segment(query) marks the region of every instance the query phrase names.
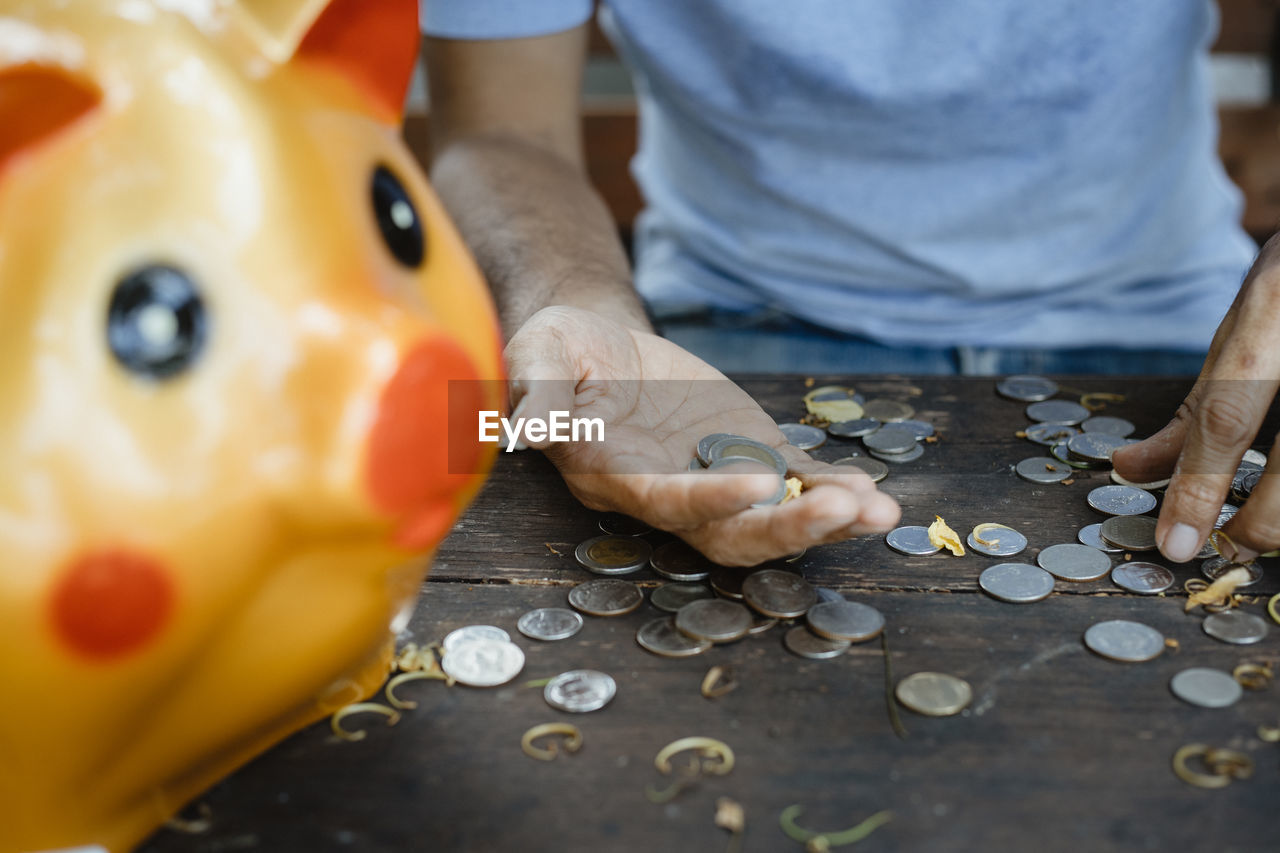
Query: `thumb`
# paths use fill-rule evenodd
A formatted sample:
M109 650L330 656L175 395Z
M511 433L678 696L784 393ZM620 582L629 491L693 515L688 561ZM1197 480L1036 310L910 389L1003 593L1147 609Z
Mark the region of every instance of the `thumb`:
M1113 453L1111 461L1117 474L1132 482L1145 483L1167 479L1172 473L1184 445L1187 434L1187 424L1181 415L1181 409L1178 415L1161 430L1145 440L1119 448Z

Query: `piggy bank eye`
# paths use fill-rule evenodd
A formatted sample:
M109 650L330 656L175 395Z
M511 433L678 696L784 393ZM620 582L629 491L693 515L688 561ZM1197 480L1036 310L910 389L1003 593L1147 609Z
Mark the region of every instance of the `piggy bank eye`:
M379 166L375 171L372 187L372 201L377 222L384 241L398 262L411 269L417 269L423 262L425 254L425 240L421 221L408 193L398 178L386 166Z
M171 267L153 266L133 272L118 282L112 295L108 311L108 340L113 356L130 372L152 379L170 378L188 368L198 357L204 345L207 328L206 310L198 287L185 273Z

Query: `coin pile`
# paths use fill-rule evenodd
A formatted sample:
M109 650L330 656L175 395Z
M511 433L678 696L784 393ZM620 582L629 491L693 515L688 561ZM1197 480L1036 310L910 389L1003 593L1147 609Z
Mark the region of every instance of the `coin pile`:
M841 439L860 439L874 460L854 455L835 463L860 467L877 483L887 475L888 467L880 463L899 464L915 461L925 453L921 442L935 435L933 424L914 418L915 410L907 403L890 399L866 399L849 386L823 386L810 391L802 398L809 417L826 424L825 433L816 426L797 423L786 423L778 425L790 443L805 451L822 445L828 436Z
M689 465L689 470L716 469L732 466L755 465L772 471L778 478L776 491L767 498L753 505L757 507L777 505L786 500L789 493L787 477L788 466L784 458L776 449L762 442L741 435L722 433L714 433L703 437L697 444L693 458Z

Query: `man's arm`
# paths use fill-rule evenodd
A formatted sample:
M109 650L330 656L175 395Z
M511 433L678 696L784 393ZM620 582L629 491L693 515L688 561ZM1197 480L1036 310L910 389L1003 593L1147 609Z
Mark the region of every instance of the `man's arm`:
M632 286L626 256L607 208L587 179L582 151L579 94L587 41L587 26L546 36L496 41L464 41L425 37L423 49L430 88L433 184L474 252L494 292L508 339L535 313L547 305L567 305L590 310L637 330L652 330Z

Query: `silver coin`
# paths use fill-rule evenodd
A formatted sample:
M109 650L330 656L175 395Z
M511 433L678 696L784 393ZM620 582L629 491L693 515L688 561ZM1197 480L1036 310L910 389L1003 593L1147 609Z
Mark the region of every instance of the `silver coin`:
M834 461L833 465L858 467L876 483L883 481L889 473L889 469L886 464L878 460L865 457L850 457Z
M1264 473L1264 469L1248 470L1242 474L1238 474L1237 478L1233 480L1231 487L1231 497L1242 504L1249 499Z
M973 531L967 536L967 543L973 551L990 556L1003 557L1010 556L1020 553L1027 545L1027 540L1025 536L1015 529L1005 526L993 526L984 530L982 536L983 542L978 542Z
M1126 438L1132 435L1136 428L1134 424L1122 418L1107 416L1091 416L1080 425L1085 433L1096 433L1110 435L1122 438Z
M811 390L805 395L805 399L815 402L825 402L861 398L852 387L833 385L831 386L823 386Z
M665 616L653 620L647 623L638 630L636 636L637 643L646 650L664 657L678 658L694 656L702 653L713 647L711 642L688 637L677 630L672 616Z
M1020 461L1015 467L1015 471L1020 478L1038 484L1052 484L1061 482L1074 476L1074 471L1071 467L1056 460L1046 457L1032 457Z
M602 532L607 534L629 536L639 536L650 532L654 529L644 522L621 513L610 512L601 516L598 525Z
M723 439L734 438L746 438L735 434L719 433L712 433L700 439L696 447L695 457L704 468L711 463L710 451L712 446L717 442Z
M1101 523L1099 530L1100 537L1106 542L1117 548L1127 551L1141 552L1155 550L1157 546L1155 533L1157 522L1156 517L1141 515L1125 515L1123 516L1114 516Z
M1081 460L1093 462L1110 462L1113 452L1127 443L1125 439L1110 434L1085 432L1067 440L1067 447L1069 454Z
M1192 667L1181 671L1171 679L1170 687L1175 696L1191 704L1207 708L1221 708L1228 707L1238 702L1244 692L1241 685L1227 672L1204 667Z
M1101 463L1096 463L1088 461L1080 460L1071 456L1067 447L1067 443L1064 441L1052 446L1050 450L1050 455L1055 459L1075 469L1092 469L1100 467Z
M1104 541L1101 537L1100 532L1102 525L1101 523L1093 523L1082 528L1078 531L1077 538L1080 543L1093 547L1108 553L1118 553L1122 552L1123 548L1118 548Z
M875 608L861 603L844 600L816 603L807 611L806 618L809 628L814 634L827 639L861 642L875 638L882 633L885 623L883 615Z
M996 392L1007 398L1025 402L1036 402L1049 399L1059 391L1056 383L1044 377L1032 375L1013 375L1000 380L996 385Z
M1165 648L1164 637L1159 631L1144 624L1127 620L1109 620L1093 624L1084 634L1084 642L1087 648L1099 655L1121 662L1144 662L1159 656Z
M711 573L710 582L712 589L720 596L734 600L743 600L742 586L745 579L751 570L746 568L726 567L720 567Z
M544 687L544 700L554 708L571 713L585 713L598 710L608 704L616 694L616 682L612 677L605 673L594 670L576 670L566 672L552 678Z
M901 680L896 687L895 696L903 706L917 713L929 716L942 717L957 714L970 704L973 690L967 681L945 673L927 672L917 672Z
M461 643L479 639L486 639L510 642L510 635L504 630L495 626L485 625L472 625L459 628L446 635L441 644L443 649L446 653Z
M1249 576L1239 587L1246 587L1255 584L1263 578L1263 569L1255 563L1243 564L1234 563L1221 555L1215 555L1205 560L1201 566L1201 571L1204 577L1211 581L1216 580L1231 569L1242 566L1248 570Z
M731 642L747 635L754 622L751 612L743 605L737 602L723 599L708 599L689 603L675 615L675 626L680 632L697 639L718 643Z
M744 602L758 612L772 618L792 619L802 616L817 602L817 594L809 583L795 573L776 569L764 569L748 575L742 583Z
M1096 488L1089 492L1086 499L1089 506L1100 512L1110 515L1139 515L1149 512L1157 506L1157 500L1152 493L1134 487L1115 485L1104 485Z
M1269 627L1264 619L1254 614L1236 610L1230 610L1211 614L1204 618L1202 625L1204 632L1214 638L1230 644L1243 645L1258 643L1266 637L1269 631Z
M787 470L787 463L778 451L772 447L761 442L743 438L724 438L712 445L709 453L710 465L727 458L745 458L755 460L771 467L780 475L785 477Z
M785 477L770 466L757 459L738 456L728 456L713 461L707 470L715 470L733 466L749 466L761 470L768 470L778 481L774 492L765 498L752 504L751 508L759 508L778 505L785 499L788 489Z
M893 464L900 464L914 461L922 457L924 453L924 448L918 444L906 453L897 453L891 454L873 450L869 451L876 459Z
M693 547L680 540L675 540L661 545L654 549L650 559L650 565L655 573L669 580L678 581L693 581L704 580L709 576L714 565Z
M589 615L605 617L623 615L637 609L643 601L643 595L638 587L633 582L612 578L602 578L581 583L571 589L568 595L568 601L573 608Z
M1037 562L1040 567L1060 579L1077 582L1092 581L1107 575L1111 569L1111 559L1107 554L1091 547L1076 543L1064 543L1047 547L1038 553Z
M765 633L770 630L778 624L779 620L772 618L760 616L756 616L752 626L747 633L753 636Z
M630 536L607 535L593 538L579 544L575 550L575 556L579 564L593 573L607 575L628 574L639 570L649 563L652 552L649 542L641 538Z
M525 660L524 652L513 643L495 639L477 639L457 644L453 649L445 652L441 659L441 667L445 673L456 681L465 685L477 687L491 687L507 683L518 675L523 668Z
M911 419L898 422L896 425L910 430L918 441L934 436L935 430L932 424L921 420Z
M888 546L904 554L921 556L933 554L938 552L942 549L929 541L928 530L925 526L903 526L890 531L886 536L885 541Z
M1128 480L1119 475L1113 468L1110 473L1110 478L1112 482L1118 485L1130 486L1148 491L1153 491L1167 487L1172 480L1166 479L1148 482L1137 482Z
M806 451L819 447L826 442L827 434L824 430L811 426L798 423L782 423L777 426L786 438L789 444Z
M1266 455L1259 451L1254 449L1248 449L1243 455L1242 462L1248 463L1262 467L1266 467L1267 463L1267 459Z
M901 454L909 452L917 447L917 441L913 432L909 429L899 424L887 424L876 431L863 437L863 443L870 450L888 454Z
M813 633L805 625L797 625L789 630L784 636L784 644L787 649L798 656L810 659L827 659L840 656L849 649L851 643L846 640L836 640L820 637Z
M871 399L863 403L864 417L887 423L904 421L913 417L915 411L910 405L897 401L885 399Z
M710 588L702 584L694 583L667 583L653 590L650 597L651 604L661 610L672 613L679 611L685 604L706 598L712 598L716 595Z
M1238 512L1239 507L1226 503L1222 507L1215 521L1214 529L1219 530ZM1219 556L1218 551L1213 542L1211 537L1207 537L1196 557L1203 560Z
M545 641L555 641L569 638L577 634L583 626L584 620L580 614L567 608L549 607L532 610L522 615L517 623L517 629L524 635L530 638Z
M691 472L703 470L703 466L699 460L696 458L691 459L686 469Z
M1026 428L1023 433L1029 441L1046 446L1052 446L1068 440L1076 435L1080 434L1080 430L1073 426L1054 423L1036 423Z
M1157 594L1165 591L1171 587L1175 580L1174 575L1168 568L1149 562L1135 561L1119 564L1113 569L1111 575L1112 582L1123 589L1140 594Z
M1030 403L1025 410L1027 416L1031 421L1077 426L1090 417L1090 412L1083 406L1073 402L1065 400L1053 399Z
M880 421L868 418L863 418L855 420L829 423L826 429L829 435L841 438L860 438L878 430L882 425Z
M995 598L1010 603L1033 603L1045 598L1054 590L1054 578L1050 573L1036 566L1020 563L1002 563L990 567L983 571L979 578L979 586L987 593Z

